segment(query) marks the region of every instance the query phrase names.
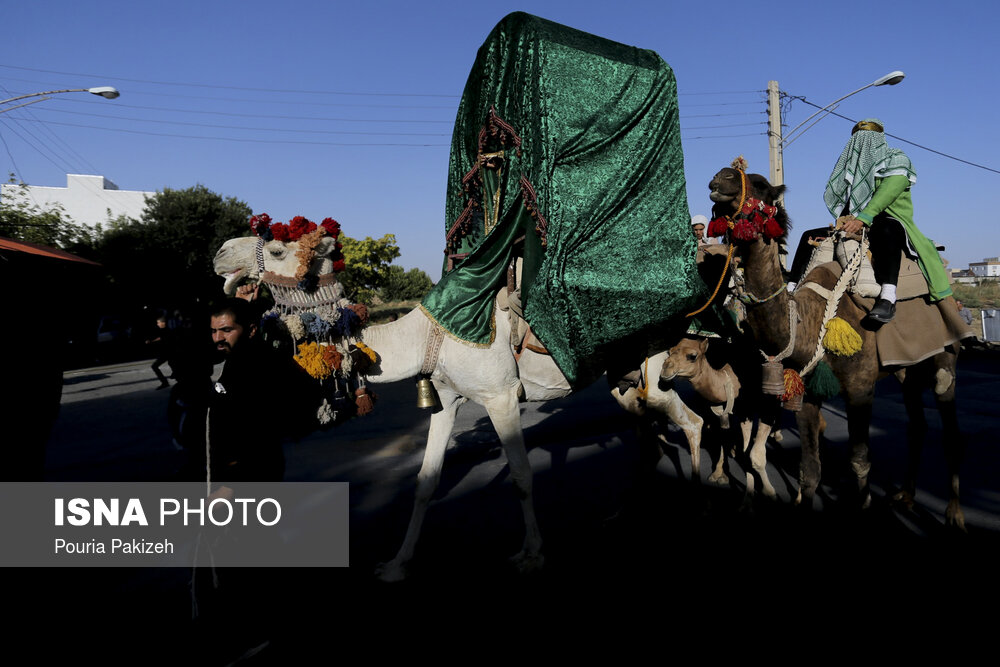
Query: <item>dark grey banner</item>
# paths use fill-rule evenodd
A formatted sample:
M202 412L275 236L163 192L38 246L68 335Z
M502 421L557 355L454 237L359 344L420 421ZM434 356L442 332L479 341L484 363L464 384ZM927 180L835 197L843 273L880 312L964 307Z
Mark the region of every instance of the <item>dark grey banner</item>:
M347 567L349 563L349 485L345 483L233 483L209 493L204 483L44 483L0 483L0 532L3 536L0 566L9 567Z

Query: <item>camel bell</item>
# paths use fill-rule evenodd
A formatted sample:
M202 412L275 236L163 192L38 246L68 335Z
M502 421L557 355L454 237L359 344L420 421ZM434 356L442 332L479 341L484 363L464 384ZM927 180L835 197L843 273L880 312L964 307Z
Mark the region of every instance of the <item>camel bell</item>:
M422 408L427 408L436 409L441 407L439 398L435 389L432 383L427 376L418 380L417 385L417 391L418 395L417 402L417 407Z

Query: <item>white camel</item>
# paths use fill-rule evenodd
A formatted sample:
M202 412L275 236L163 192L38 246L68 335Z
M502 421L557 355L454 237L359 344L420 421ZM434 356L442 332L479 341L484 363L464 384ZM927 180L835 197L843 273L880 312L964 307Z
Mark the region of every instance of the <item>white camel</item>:
M520 420L519 401L550 400L568 395L572 390L550 356L526 350L516 358L511 344L509 318L495 306L494 311L496 334L490 347L475 347L441 334L440 327L419 307L393 323L365 327L360 339L378 354L377 362L364 376L368 383L388 383L416 377L424 367L428 345L436 341L440 346L430 378L440 398L441 408L433 413L417 486L415 503L403 543L394 559L379 566L377 576L389 582L403 579L417 543L427 508L439 482L446 450L459 407L469 399L485 407L508 459L512 482L521 504L525 527L523 549L511 559L521 572L535 570L543 565L542 541L532 502L532 476ZM214 270L225 279L224 289L229 295L245 280L268 282L294 275L298 264L296 242L263 241L252 236L228 240L216 254ZM642 370L651 369L652 381L646 381L644 389L631 388L622 395L616 388L610 392L629 413L648 417L650 412L662 414L680 427L687 437L692 463L692 478L700 480L700 442L703 419L685 405L675 391L658 389L656 378L665 357L665 352L649 359ZM334 239L328 238L316 247L310 271L323 275L333 270L329 255L334 247ZM343 292L338 283L330 293L330 298L342 298Z

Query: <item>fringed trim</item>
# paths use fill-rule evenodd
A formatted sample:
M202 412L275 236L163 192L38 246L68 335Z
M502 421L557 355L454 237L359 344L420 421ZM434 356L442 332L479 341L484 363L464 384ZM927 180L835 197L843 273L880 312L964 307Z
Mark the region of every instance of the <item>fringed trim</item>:
M505 149L512 148L516 149L516 154L520 156L521 139L514 128L496 114L495 107L491 106L488 112L486 120L479 134L477 145L477 154L475 164L463 177L461 181L463 192L467 199L465 208L447 232L444 253L449 256L448 270L452 269L454 264L451 258L456 252L462 239L472 231L472 223L476 210L485 208L481 203L483 186L482 169L500 170L505 162ZM493 208L494 224L499 215L499 204L500 190L494 194ZM494 152L486 152L487 144L491 138L499 142L501 148ZM492 227L488 224L485 233L491 231Z
M520 155L521 140L514 127L505 121L496 114L495 107L491 105L487 115L486 123L480 132L478 142L478 152L481 153L485 152L487 140L491 138L498 139L500 144L505 147L511 146L518 149L518 155Z
M344 303L343 287L337 282L335 274L325 274L319 278L317 286L312 291L307 292L299 288L299 283L293 278L284 277L268 272L262 276L262 282L268 285L275 302L276 308L284 314L301 312L314 310L326 306L336 309Z
M525 207L536 222L535 229L540 238L542 247L547 247L547 221L538 209L537 198L537 193L528 179L522 174L519 183L520 183L523 202Z
M271 286L278 286L292 288L297 288L298 280L292 277L284 276L266 270L261 276L260 281ZM324 287L336 283L338 278L336 273L328 273L318 277L318 287Z
M433 323L442 329L445 335L450 338L465 345L478 348L488 348L493 344L496 334L495 307L490 310L490 337L488 342L484 343L476 343L461 338L451 332L438 321L423 304L418 304L417 308Z

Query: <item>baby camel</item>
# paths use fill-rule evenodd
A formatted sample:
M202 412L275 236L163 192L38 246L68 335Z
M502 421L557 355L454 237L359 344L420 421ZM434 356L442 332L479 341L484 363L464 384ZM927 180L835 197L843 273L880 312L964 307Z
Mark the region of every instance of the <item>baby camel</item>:
M764 495L772 499L777 495L767 475L765 443L771 431L772 420L760 420L752 448L750 443L753 426L753 417L761 406L750 406L751 398L760 393L751 391L740 394L741 382L729 362L717 370L704 357L709 345L709 339L684 338L670 350L661 370L660 380L667 383L678 377L688 379L697 393L710 404L712 412L718 416L723 429L729 429L729 416L735 414L740 424L744 455L748 450L752 471L748 470L746 474L746 492L744 503L749 503L754 493L754 472L760 477ZM724 446L708 480L713 483L727 484L729 480L723 469L725 456Z

